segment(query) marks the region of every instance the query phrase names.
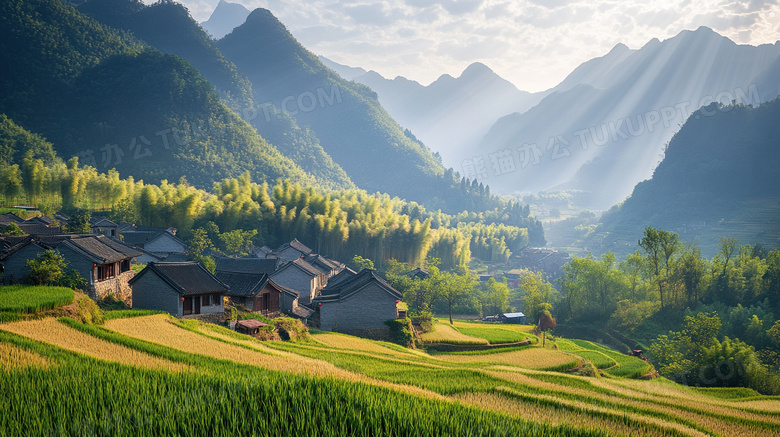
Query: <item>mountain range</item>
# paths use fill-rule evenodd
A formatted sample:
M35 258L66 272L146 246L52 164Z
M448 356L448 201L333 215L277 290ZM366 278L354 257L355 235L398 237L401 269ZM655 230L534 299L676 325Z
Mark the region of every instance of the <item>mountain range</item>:
M693 111L713 101L729 104L733 101L755 104L777 97L780 76L767 74L780 58L780 44L756 46L739 45L703 26L695 31L685 31L665 41L652 40L636 51L620 44L603 57L582 64L537 105L524 113L514 113L500 119L483 139L477 150L486 158L507 149L515 155L515 171L493 172L483 179L498 191L580 190L585 192L584 207L604 209L624 199L636 183L648 178L662 157L668 142Z
M354 81L366 84L376 91L380 100L392 115L442 156L444 163L452 166L462 174L490 185L494 192L519 194L571 190L579 207L603 210L625 199L637 183L649 177L662 158L665 146L692 112L714 100L729 105L732 100L753 105L770 100L780 93L780 43L759 46L739 45L706 27L693 31L685 31L665 41L654 39L635 51L620 43L604 56L584 62L553 88L539 93L524 93L479 63L470 65L459 78L444 75L427 87L402 77L389 80L375 72L328 62L331 68Z
M510 82L502 78L485 65L479 62L469 65L457 78L444 74L427 86L400 76L390 80L373 71L366 71L361 68L353 68L333 62L321 57L326 65L346 78L366 85L376 92L382 105L400 124L409 129L430 148L441 155L445 166L461 170L463 159L473 157L475 148L494 123L501 117L514 112L522 113L534 106L549 92L531 93L519 90Z

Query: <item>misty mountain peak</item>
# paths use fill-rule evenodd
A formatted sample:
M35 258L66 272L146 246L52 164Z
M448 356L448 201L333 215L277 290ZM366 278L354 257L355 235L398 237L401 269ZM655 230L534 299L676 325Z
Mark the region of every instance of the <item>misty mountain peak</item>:
M461 78L475 76L491 75L495 75L492 69L480 62L474 62L466 68L460 76Z
M242 5L237 3L231 3L224 0L220 0L218 4L207 21L200 24L210 34L216 38L221 38L232 31L236 27L241 25L250 13L248 9Z
M631 50L629 47L622 43L618 43L612 48L608 54L609 55L619 55Z

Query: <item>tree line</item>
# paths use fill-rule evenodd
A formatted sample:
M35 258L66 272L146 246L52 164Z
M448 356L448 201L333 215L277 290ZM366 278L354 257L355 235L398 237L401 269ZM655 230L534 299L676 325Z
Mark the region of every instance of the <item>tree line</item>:
M473 256L486 261L506 261L511 255L529 244L529 229L511 223L536 225L534 218L524 214L522 205L510 202L485 213L464 212L456 215L443 214L440 210L429 212L421 205L384 194L370 194L359 189L333 190L282 180L273 185L254 183L248 171L238 178L230 178L214 183L210 192L194 187L183 177L176 183L145 184L130 177L122 179L114 169L102 174L90 166L80 166L76 156L66 163L56 160L52 164L28 154L20 164L0 164L0 185L6 205L17 203L35 204L51 216L56 209L73 212L79 208L97 211L118 222L124 221L151 226L175 226L184 239L190 239L196 230L212 222L223 232L256 230L252 243L275 247L296 237L317 252L338 259L347 259L356 254L375 260L381 268L385 260L394 259L418 266L429 256L439 257L443 269L464 267Z
M733 237L721 238L719 252L711 259L704 258L695 244L681 243L678 233L647 227L638 243L639 249L619 262L611 251L598 258L590 256L573 258L564 268L564 275L558 284L561 293L552 293L548 302L553 305L559 320L571 326L589 326L600 330L611 329L652 344L651 355L663 375L677 378L691 384L708 385L723 385L736 384L737 379L712 378L710 365L715 356L728 357L723 362L733 366L738 355L746 367L740 367L739 372L753 375L749 386L768 392L780 392L780 383L767 376L780 370L780 336L775 335L780 326L780 261L780 250L766 250L761 245L741 244ZM689 334L706 325L706 334ZM671 326L683 329L663 335ZM698 314L709 313L707 320Z

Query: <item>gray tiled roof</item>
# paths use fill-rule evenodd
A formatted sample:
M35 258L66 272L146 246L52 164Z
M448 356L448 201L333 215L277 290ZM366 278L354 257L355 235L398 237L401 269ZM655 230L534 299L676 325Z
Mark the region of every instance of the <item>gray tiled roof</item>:
M142 252L124 243L108 237L99 234L96 238L114 250L127 256L128 257L134 257L141 256Z
M273 273L276 269L278 259L264 259L255 257L247 258L218 257L215 259L217 272L218 271L244 273L249 273L253 274L262 273L268 274Z
M334 288L339 284L344 281L350 279L358 274L355 271L348 267L340 272L329 279L327 287Z
M416 277L420 279L424 279L429 277L430 275L428 272L418 267L406 273L405 272L405 276L412 278Z
M303 254L306 255L310 254L313 250L311 249L296 239L295 239L290 242L284 244L278 248L276 252L281 252L287 248L291 247L297 250Z
M100 238L96 236L86 236L84 237L67 239L62 241L57 247L68 247L76 252L81 254L92 262L102 264L116 262L140 255L138 251L136 255L130 255L117 251L106 243L107 237Z
M25 221L19 217L15 214L9 212L4 214L0 214L0 225L6 226L11 223L21 223Z
M305 319L310 317L314 312L315 311L305 306L300 305L294 308L293 309L293 314L298 317L303 318Z
M320 295L313 300L320 300L325 301L330 300L343 299L354 293L370 283L375 282L389 293L399 299L403 298L401 293L396 290L373 270L368 269L364 269L355 275L334 285L330 284L326 287L322 289Z
M158 235L158 232L150 231L129 231L120 233L123 243L133 246L143 246L145 243Z
M140 278L147 274L155 274L167 283L180 294L184 296L189 295L198 295L216 293L226 293L230 288L214 276L199 263L195 262L155 263L153 262L148 264L146 268L128 282L133 286Z
M21 230L30 235L47 235L63 233L60 227L50 227L42 223L36 222L23 222L21 223L16 223Z
M227 295L235 297L253 297L263 289L269 280L268 274L263 273L257 274L219 271L215 273L216 278L225 284L229 286L230 289Z
M303 259L310 264L324 273L330 273L330 272L338 269L339 265L333 261L326 258L318 254L308 254Z

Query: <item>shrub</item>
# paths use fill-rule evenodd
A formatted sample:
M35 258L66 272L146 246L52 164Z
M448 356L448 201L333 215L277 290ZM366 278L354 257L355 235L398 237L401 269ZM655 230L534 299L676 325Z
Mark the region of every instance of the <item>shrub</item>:
M286 341L306 341L311 339L308 329L300 320L287 317L279 317L273 320L274 327L278 331L281 338Z
M101 325L104 321L102 312L96 303L88 297L85 296L78 300L78 310L77 315L80 321L83 323L91 325Z
M413 333L412 322L410 318L404 318L402 319L394 319L385 321L385 323L390 329L391 338L393 342L405 347L415 348L415 337Z
M429 311L422 311L411 314L411 323L415 325L419 325L422 333L431 331L433 328L433 314Z

